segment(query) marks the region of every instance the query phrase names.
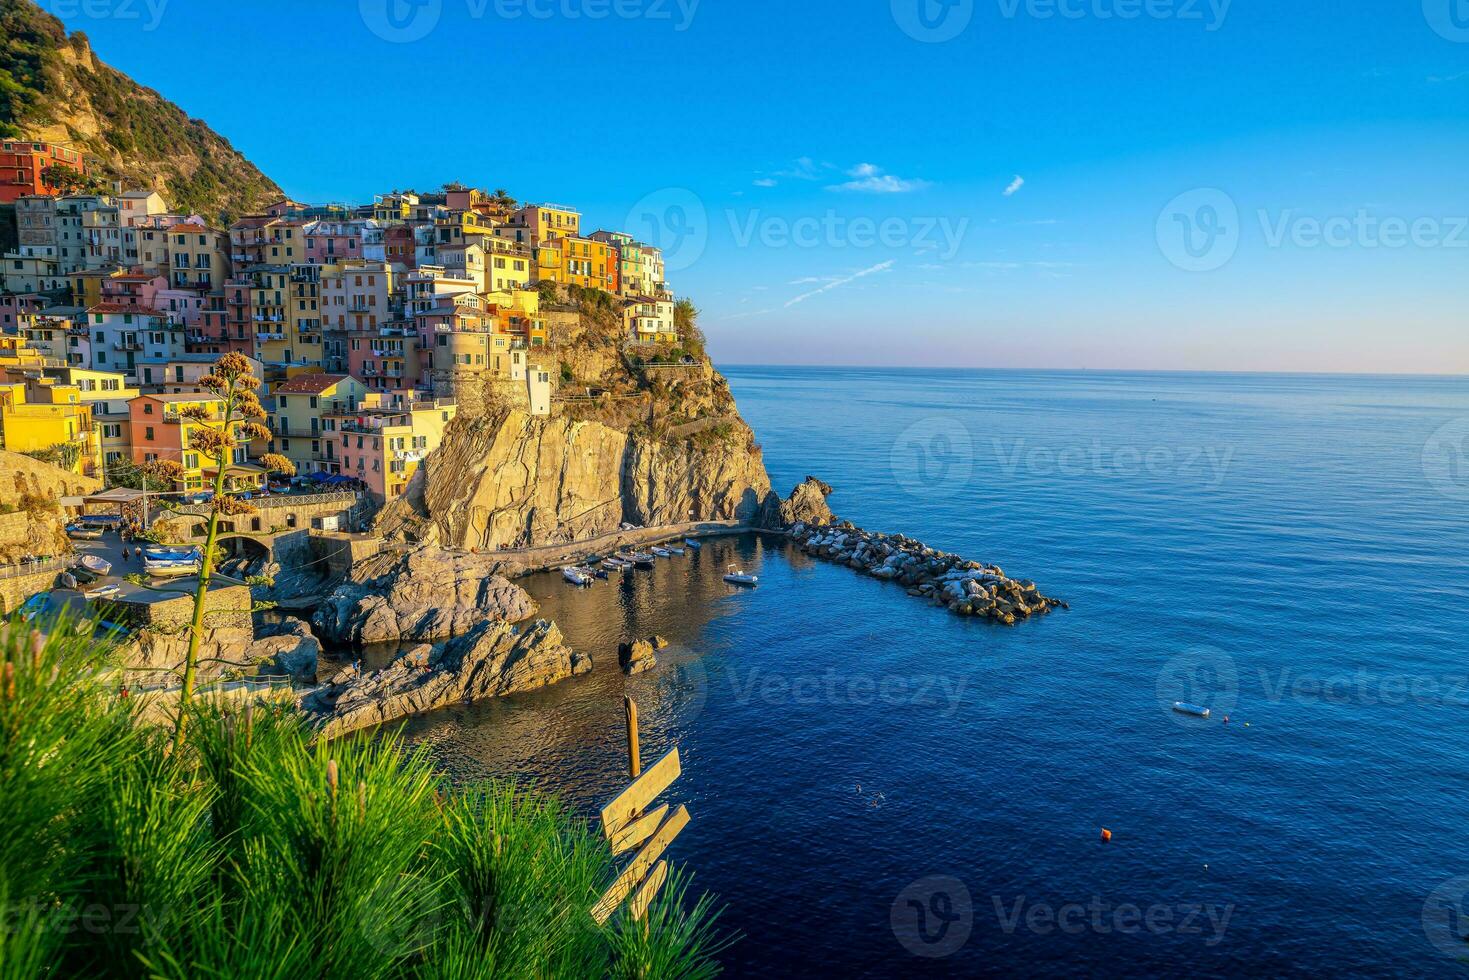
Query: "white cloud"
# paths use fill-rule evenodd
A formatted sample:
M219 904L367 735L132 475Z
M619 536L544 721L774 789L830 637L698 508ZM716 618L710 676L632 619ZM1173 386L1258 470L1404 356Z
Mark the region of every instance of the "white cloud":
M870 275L888 270L894 266L896 260L889 260L840 278L834 279L819 288L797 296L786 302L784 307L789 308L817 295L833 290Z
M822 178L824 170L831 170L831 164L819 164L810 157L802 157L794 161L790 167L776 172L776 176L804 180L817 180Z
M930 186L929 182L917 179L906 179L884 173L881 167L870 163L861 163L847 171L847 175L853 179L843 183L828 186L827 190L872 193L905 193L923 189Z
M778 181L772 178L761 178L753 181L754 186L765 188L777 186Z
M1469 70L1446 76L1428 76L1427 81L1431 84L1439 84L1455 82L1469 77Z
M1006 197L1012 196L1024 186L1025 182L1023 177L1016 175L1009 185L1006 188L1003 193Z

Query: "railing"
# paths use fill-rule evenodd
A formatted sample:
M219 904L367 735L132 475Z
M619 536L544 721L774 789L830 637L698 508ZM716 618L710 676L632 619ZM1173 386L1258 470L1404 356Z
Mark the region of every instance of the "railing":
M67 558L49 558L33 561L26 561L16 564L0 565L0 579L11 579L49 572L58 572L68 567L72 562Z

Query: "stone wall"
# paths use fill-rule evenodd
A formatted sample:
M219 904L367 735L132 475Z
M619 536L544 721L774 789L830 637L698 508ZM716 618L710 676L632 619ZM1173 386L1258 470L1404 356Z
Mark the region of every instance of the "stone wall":
M50 588L54 585L58 572L54 567L44 571L0 577L0 614L7 615L15 611L32 595Z

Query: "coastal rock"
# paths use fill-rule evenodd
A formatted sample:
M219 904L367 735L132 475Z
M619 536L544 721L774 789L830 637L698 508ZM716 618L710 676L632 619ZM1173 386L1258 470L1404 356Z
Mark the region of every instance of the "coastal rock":
M619 644L619 667L630 676L656 667L655 644L648 640L637 640L630 643L626 642Z
M798 524L823 526L832 524L835 519L827 503L827 499L834 491L830 485L812 476L807 476L805 480L794 488L788 498L780 503L779 510L779 524L783 527L791 527Z
M246 650L246 657L258 665L261 673L288 676L302 683L315 682L321 645L304 621L289 617L281 622L261 627L254 642Z
M487 618L515 622L530 618L538 608L529 595L500 574L505 564L490 555L449 552L434 548L420 548L404 553L386 552L359 564L317 609L312 620L324 637L341 642L368 643L403 640L433 640L465 635Z
M522 630L502 620L484 620L467 633L439 647L418 647L381 671L349 675L344 682L319 689L303 698L299 707L325 739L441 708L540 688L591 670L591 658L568 649L556 624L541 620Z
M1010 580L999 567L942 552L906 536L874 534L847 522L831 525L811 520L809 511L795 516L801 518L791 523L787 533L800 550L904 587L908 594L946 608L959 616L975 616L1006 625L1059 608L1070 608L1066 603L1042 595L1033 580ZM791 495L811 502L813 492L823 500L830 489L821 484L803 492L803 488L819 482L810 478Z
M386 506L376 528L390 540L410 540L484 551L568 543L616 531L623 523L652 527L701 520L734 520L756 524L775 503L760 454L750 449L749 430L734 416L728 438L687 441L631 433L607 424L561 416L540 419L515 409L501 418L482 417L452 424L441 447L426 459L404 496Z

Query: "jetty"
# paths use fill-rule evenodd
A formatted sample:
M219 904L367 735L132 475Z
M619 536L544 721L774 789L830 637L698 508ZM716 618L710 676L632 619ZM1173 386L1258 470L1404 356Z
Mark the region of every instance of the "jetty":
M910 595L930 601L960 616L980 617L1007 625L1060 608L1069 609L1067 602L1044 596L1033 581L1011 579L999 566L940 551L906 535L873 533L845 521L827 526L797 522L788 528L787 535L806 553L850 568L873 577L906 586Z

